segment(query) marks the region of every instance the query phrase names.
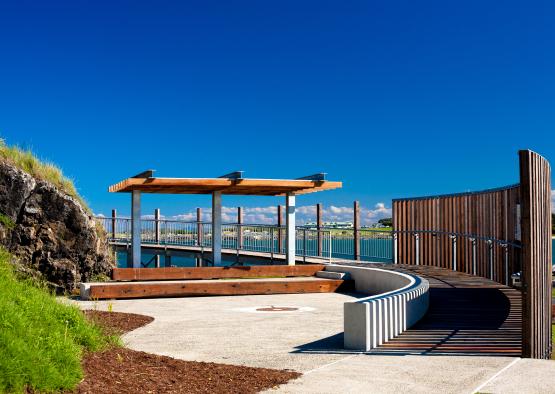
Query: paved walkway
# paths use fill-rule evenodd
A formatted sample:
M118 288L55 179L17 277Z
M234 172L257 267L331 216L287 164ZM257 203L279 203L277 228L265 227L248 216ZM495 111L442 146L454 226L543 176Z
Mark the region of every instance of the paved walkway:
M375 392L379 393L422 392L471 393L477 389L481 392L555 393L555 362L528 360L510 357L388 355L384 354L364 354L342 350L343 302L357 295L323 293L279 295L174 298L111 301L114 311L138 313L152 316L156 319L150 324L125 335L124 340L130 348L188 360L207 361L249 366L296 370L305 374L300 378L269 392L290 393L335 393L339 392L362 393ZM77 302L81 308L106 310L110 301L95 302ZM298 308L298 310L275 312L256 310L273 306Z

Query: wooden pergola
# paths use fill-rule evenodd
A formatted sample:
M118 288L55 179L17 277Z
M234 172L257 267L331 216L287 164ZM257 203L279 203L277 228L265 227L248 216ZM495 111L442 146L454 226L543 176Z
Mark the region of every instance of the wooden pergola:
M222 247L221 230L222 223L221 218L222 203L221 198L222 194L233 195L286 196L286 260L289 265L295 265L295 196L315 192L334 189L342 187L342 182L326 181L324 172L296 179L249 179L243 178L243 171L238 171L216 178L163 178L153 177L154 170L149 170L128 178L109 187L109 192L126 193L131 193L132 216L132 263L134 268L141 268L141 253L140 224L141 216L140 199L141 193L170 194L212 194L212 252L214 265L221 264L221 251Z

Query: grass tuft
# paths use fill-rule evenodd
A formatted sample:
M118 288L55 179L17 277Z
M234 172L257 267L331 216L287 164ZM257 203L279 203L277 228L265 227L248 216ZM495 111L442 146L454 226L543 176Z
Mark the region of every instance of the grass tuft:
M0 212L0 224L9 229L13 229L15 227L15 223L11 218Z
M96 351L119 343L118 338L104 335L101 328L89 322L77 307L60 303L45 287L38 287L35 282L17 277L10 261L11 255L0 248L0 392L22 392L28 389L41 392L46 392L73 389L82 378L81 357L85 351Z
M17 167L38 179L49 182L68 195L76 199L90 215L91 211L84 199L78 193L72 180L64 176L61 170L55 164L39 160L31 150L27 149L23 149L17 146L8 146L3 139L0 138L0 158L9 163Z

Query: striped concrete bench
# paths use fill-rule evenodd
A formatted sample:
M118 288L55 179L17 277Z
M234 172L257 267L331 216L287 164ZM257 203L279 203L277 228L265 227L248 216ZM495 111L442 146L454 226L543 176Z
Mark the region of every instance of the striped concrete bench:
M325 267L327 271L349 273L355 284L356 291L373 295L367 297L344 303L344 348L351 349L369 351L397 336L420 320L428 310L429 302L429 284L427 280L417 276L385 269L364 267L336 265L332 264Z

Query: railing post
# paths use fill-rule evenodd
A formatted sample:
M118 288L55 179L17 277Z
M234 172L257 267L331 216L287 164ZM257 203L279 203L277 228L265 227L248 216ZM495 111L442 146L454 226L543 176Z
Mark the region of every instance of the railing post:
M155 241L158 246L160 243L160 209L155 209L154 217L155 219ZM157 253L155 256L155 266L156 268L160 268L160 257Z
M277 236L278 240L278 253L282 253L283 246L282 233L281 229L282 227L282 205L278 205L277 208L277 220L278 232Z
M274 226L270 227L270 240L271 242L270 247L271 261L273 264L274 252ZM279 230L278 228L278 232L279 234Z
M303 228L303 261L306 262L307 250L306 230L306 228Z
M395 231L393 234L393 260L394 264L398 264L398 235Z
M451 238L452 242L452 249L453 257L452 261L453 267L453 271L457 271L457 239L456 235L450 235L449 237Z
M477 242L476 238L470 238L470 239L472 243L472 267L473 275L476 275L477 268L476 265L477 261L476 260L476 248Z
M112 222L111 220L112 226L112 240L115 240L116 238L116 227L117 223L116 219L117 215L117 211L116 209L112 209Z
M197 238L196 243L197 241L197 246L202 246L203 242L203 236L202 231L203 233L202 222L202 209L197 207L196 211L197 219Z
M329 237L329 260L331 263L332 259L332 234L331 230L328 231Z
M505 285L509 286L509 245L507 244L502 244L501 246L503 247L504 251L505 280Z
M322 237L321 233L322 225L322 205L323 204L320 203L316 204L316 218L317 240L317 256L322 256Z
M420 238L418 233L416 233L414 234L415 240L415 256L416 262L415 260L416 265L419 265L420 261L420 251L419 240Z
M358 201L354 201L353 217L354 247L354 260L360 260L360 237L359 233L360 223L360 207Z
M243 221L243 212L242 207L238 207L237 210L237 221L238 225L237 232L237 248L238 250L243 248L243 225L242 227Z
M493 243L491 240L487 240L488 248L488 257L489 263L490 279L493 280L494 280L493 264Z

